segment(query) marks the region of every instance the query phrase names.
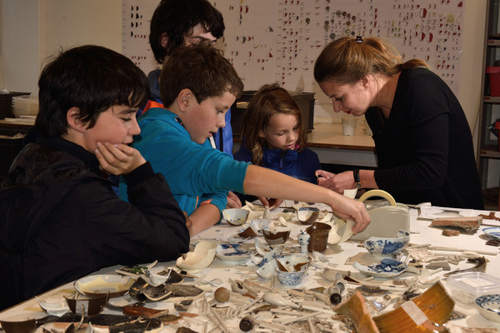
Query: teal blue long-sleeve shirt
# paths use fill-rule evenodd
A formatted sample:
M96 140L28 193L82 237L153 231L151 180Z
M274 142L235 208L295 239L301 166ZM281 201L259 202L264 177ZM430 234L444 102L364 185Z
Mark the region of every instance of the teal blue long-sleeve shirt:
M243 193L243 184L248 163L233 160L231 156L214 149L207 143L202 145L192 141L188 132L181 124L177 115L165 109L159 108L152 108L138 121L142 131L132 146L138 149L146 160L150 162L155 172L163 174L167 181L173 194L181 209L189 215L204 202L208 202L214 205L221 211L225 208L227 201L227 191L231 190ZM120 181L119 196L125 200L127 196L126 184Z

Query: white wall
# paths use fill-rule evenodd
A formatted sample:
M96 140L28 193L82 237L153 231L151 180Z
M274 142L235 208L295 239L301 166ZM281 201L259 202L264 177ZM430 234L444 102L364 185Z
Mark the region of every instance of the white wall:
M466 0L464 9L465 11L463 33L463 49L461 65L459 76L461 79L459 92L457 97L463 108L475 137L477 140L477 132L479 124L479 111L481 107L482 99L482 89L481 85L483 76L483 63L482 63L484 48L485 25L486 19L485 14L486 12L487 0Z
M36 91L36 83L40 68L38 52L39 48L39 2L31 0L3 0L1 4L1 27L0 48L2 53L0 66L3 80L2 86L12 91Z
M46 63L50 56L57 54L61 51L76 46L86 44L94 44L108 47L118 52L122 50L121 35L121 0L41 0L40 19L41 23L40 50L40 58L42 66ZM3 0L6 1L18 1L16 0Z
M37 82L40 71L52 55L57 55L60 51L79 45L91 43L108 47L121 53L121 0L0 0L0 88L4 87L13 91L28 91L37 94Z

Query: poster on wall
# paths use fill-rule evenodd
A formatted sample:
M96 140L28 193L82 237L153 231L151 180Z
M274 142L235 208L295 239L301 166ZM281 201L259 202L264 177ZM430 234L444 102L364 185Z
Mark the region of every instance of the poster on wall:
M457 94L459 87L457 78L462 50L462 37L464 0L283 0L261 1L239 0L211 0L212 4L223 14L226 28L222 45L225 56L232 62L245 84L245 90L254 90L267 83L277 82L287 89L295 91L319 91L314 82L312 72L315 60L321 51L330 41L343 36L378 36L390 42L401 54L404 59L419 58L425 60L430 66L450 87ZM159 0L123 0L123 52L147 73L158 66L153 57L148 41L150 20Z

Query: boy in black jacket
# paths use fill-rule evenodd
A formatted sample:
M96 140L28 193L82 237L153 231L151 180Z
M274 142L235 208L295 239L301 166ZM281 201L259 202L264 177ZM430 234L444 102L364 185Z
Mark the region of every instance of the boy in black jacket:
M37 137L22 150L11 165L8 178L0 193L0 274L6 283L0 302L1 309L105 267L118 264L132 265L156 260L165 261L174 259L189 249L189 235L185 218L162 175L154 174L150 165L135 148L128 146L140 132L136 119L137 108L148 98L148 83L144 74L127 58L109 49L90 45L71 49L63 53L45 67L39 79L39 111L35 126ZM124 176L128 184L129 204L117 197L108 178L109 174Z

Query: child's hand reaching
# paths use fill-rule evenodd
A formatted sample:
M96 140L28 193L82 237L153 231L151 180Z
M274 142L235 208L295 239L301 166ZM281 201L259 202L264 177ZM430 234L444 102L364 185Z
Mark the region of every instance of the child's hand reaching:
M270 207L268 208L273 209L279 207L280 205L283 201L282 199L277 199L262 197L259 196L258 198L262 203L265 207Z
M242 206L242 204L239 198L234 192L230 191L229 190L227 197L227 204L226 208L241 208Z
M100 167L105 171L111 174L116 175L128 174L146 162L146 161L137 149L131 147L124 144L120 144L102 143L98 142L95 154L100 164Z

